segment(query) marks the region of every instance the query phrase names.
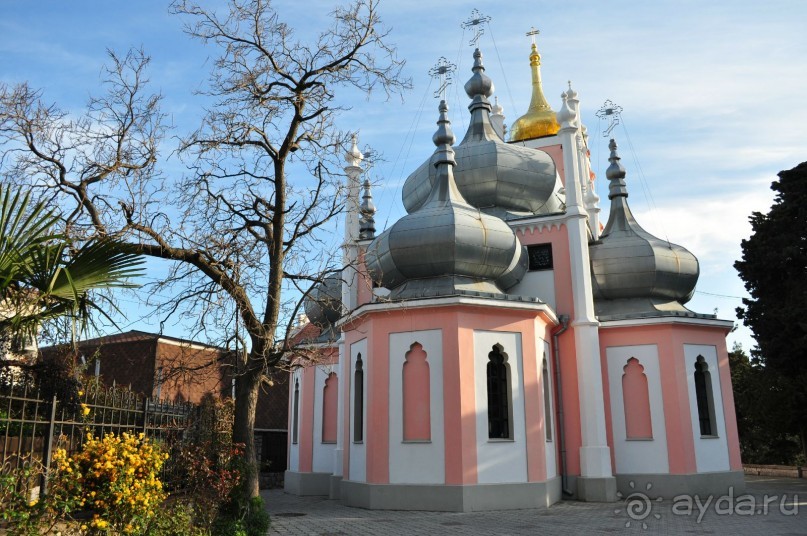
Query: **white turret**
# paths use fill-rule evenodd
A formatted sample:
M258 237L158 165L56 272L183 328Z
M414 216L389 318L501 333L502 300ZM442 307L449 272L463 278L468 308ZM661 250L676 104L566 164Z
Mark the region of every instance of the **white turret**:
M364 158L358 147L357 135L355 133L352 138L352 145L350 150L346 153L345 158L348 165L344 169L347 176L346 208L343 251L343 260L345 268L343 276L342 302L347 312L353 310L357 305L357 291L358 279L355 267L358 257L358 247L356 243L360 235L360 204L359 200L360 184L360 177L363 169L360 165Z
M583 125L581 128L583 138L584 150L583 158L585 186L583 195L584 205L589 216L589 226L592 236L592 240L596 241L600 235L600 223L599 214L601 209L599 205L600 197L597 195L594 180L594 175L591 168L590 156L590 152L588 148L588 137L587 128Z
M505 122L505 117L503 113L503 107L498 102L498 97L494 95L494 103L492 107L491 106L490 122L494 130L503 141L505 139L506 129Z

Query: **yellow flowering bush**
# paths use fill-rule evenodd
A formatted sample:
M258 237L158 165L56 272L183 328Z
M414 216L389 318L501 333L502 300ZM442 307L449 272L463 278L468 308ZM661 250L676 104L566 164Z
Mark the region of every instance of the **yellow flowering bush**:
M124 433L120 436L111 434L98 439L88 435L82 450L69 457L64 449L57 449L53 456L53 463L58 470L55 488L78 499L80 507L92 512L93 518L86 523L88 534L142 534L151 519L159 509L167 495L159 478L159 473L167 456L151 441L142 435Z

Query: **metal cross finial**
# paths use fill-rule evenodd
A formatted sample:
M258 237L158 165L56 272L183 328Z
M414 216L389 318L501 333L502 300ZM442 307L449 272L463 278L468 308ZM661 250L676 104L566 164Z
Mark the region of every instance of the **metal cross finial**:
M595 114L600 119L607 120L608 124L606 128L603 132L603 137L608 137L612 131L621 121L621 115L623 108L620 106L615 104L609 98Z
M434 97L445 100L445 91L452 81L452 76L456 69L456 65L451 63L444 57L440 57L434 67L429 70L429 75L433 78L437 78L439 81L439 85L434 93Z
M530 31L525 34L529 37L531 37L532 43L534 46L536 43L536 35L540 34L540 31L533 26Z
M473 37L469 42L469 46L475 46L480 38L484 33L484 24L493 19L489 16L484 15L476 9L473 9L470 18L462 23L461 26L463 29L467 29L475 27L475 33Z

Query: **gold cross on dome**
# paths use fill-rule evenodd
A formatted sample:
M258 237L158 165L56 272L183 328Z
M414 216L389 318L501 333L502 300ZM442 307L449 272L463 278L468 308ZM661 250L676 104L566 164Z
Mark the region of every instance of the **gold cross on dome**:
M540 31L533 26L530 31L526 33L526 36L531 37L532 44L535 45L536 43L536 38L535 36L540 34Z

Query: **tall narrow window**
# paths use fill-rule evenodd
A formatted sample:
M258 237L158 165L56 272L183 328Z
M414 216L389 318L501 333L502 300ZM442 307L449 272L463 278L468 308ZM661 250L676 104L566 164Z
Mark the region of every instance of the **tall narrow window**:
M297 445L298 441L298 432L299 410L299 380L295 378L295 384L293 396L292 430L292 443Z
M356 360L355 367L354 378L353 437L354 442L363 442L363 400L364 402L363 389L364 385L363 378L363 364L361 354L359 353Z
M711 376L708 370L708 365L702 355L698 356L695 365L694 379L700 431L702 436L716 436L717 432L715 424L714 403L713 397Z
M487 365L487 393L488 405L489 439L512 439L512 433L510 419L510 410L509 367L501 346L497 344L489 354L489 361Z
M623 397L623 405L625 417L626 435L627 439L653 439L648 382L644 369L636 357L630 357L623 369L622 383Z
M552 399L550 387L551 383L551 379L549 376L549 369L546 355L543 360L542 373L543 394L544 402L545 424L546 441L552 441L553 436L552 423L552 407L551 403Z
M331 372L326 379L323 389L322 428L322 443L336 443L337 439L337 419L338 397L338 378L335 372Z
M161 393L163 382L163 367L158 367L156 372L155 385L155 398L160 399L161 397Z
M402 372L403 394L403 440L408 441L427 441L431 440L430 431L430 369L426 353L419 343L414 343L406 354Z

